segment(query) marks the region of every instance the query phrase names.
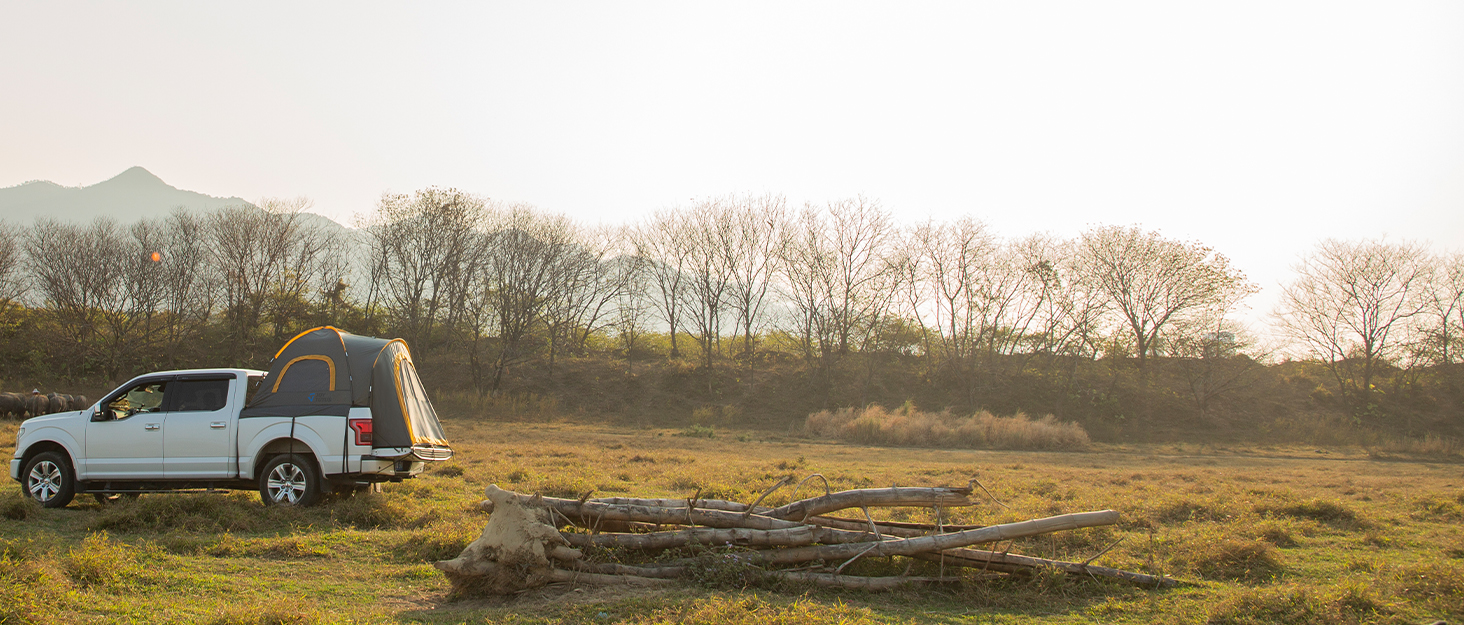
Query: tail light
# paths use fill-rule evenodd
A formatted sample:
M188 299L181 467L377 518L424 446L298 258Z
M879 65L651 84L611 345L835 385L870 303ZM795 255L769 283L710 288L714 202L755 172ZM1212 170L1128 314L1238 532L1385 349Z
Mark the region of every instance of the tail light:
M366 418L364 419L350 419L348 422L348 427L355 432L355 445L360 446L370 446L373 442L373 423L371 419Z

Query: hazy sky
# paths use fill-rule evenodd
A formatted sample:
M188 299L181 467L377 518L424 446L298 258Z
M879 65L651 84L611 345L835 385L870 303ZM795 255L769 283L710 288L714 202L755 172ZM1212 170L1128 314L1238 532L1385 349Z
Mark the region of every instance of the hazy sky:
M1263 308L1300 254L1324 237L1428 239L1439 249L1464 249L1464 2L1347 2L663 3L61 3L0 0L0 187L38 179L85 186L140 164L174 186L220 196L313 198L316 210L346 223L385 192L450 186L595 222L621 223L695 197L747 192L785 193L793 205L865 193L908 222L972 215L1010 237L1043 230L1070 236L1090 224L1133 224L1211 244L1267 289L1253 304Z

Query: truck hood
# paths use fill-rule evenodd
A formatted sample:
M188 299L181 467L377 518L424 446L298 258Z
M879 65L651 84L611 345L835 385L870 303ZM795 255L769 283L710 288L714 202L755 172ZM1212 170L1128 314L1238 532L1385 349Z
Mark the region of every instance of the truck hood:
M33 417L22 422L21 427L29 429L52 423L67 421L81 417L87 411L83 410L55 413Z

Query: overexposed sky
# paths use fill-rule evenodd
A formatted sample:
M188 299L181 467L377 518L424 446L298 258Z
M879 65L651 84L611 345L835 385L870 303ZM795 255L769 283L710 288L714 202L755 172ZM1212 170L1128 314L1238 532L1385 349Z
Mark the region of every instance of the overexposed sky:
M81 3L0 1L0 188L40 178L68 185L93 184L139 164L174 186L219 196L312 198L317 211L344 222L370 209L382 192L448 185L502 200L526 202L591 223L623 223L696 197L747 192L784 193L794 205L862 194L878 199L904 222L975 216L1009 237L1044 230L1069 237L1090 224L1140 224L1177 238L1196 238L1220 250L1267 290L1251 305L1265 308L1299 256L1324 237L1426 239L1438 249L1464 249L1464 2L1350 2L562 3Z

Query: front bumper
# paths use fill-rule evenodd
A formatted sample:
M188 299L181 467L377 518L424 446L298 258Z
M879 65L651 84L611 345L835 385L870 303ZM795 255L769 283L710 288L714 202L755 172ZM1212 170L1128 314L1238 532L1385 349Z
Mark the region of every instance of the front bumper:
M10 476L14 481L21 482L21 473L23 469L23 459L12 459L10 462Z

